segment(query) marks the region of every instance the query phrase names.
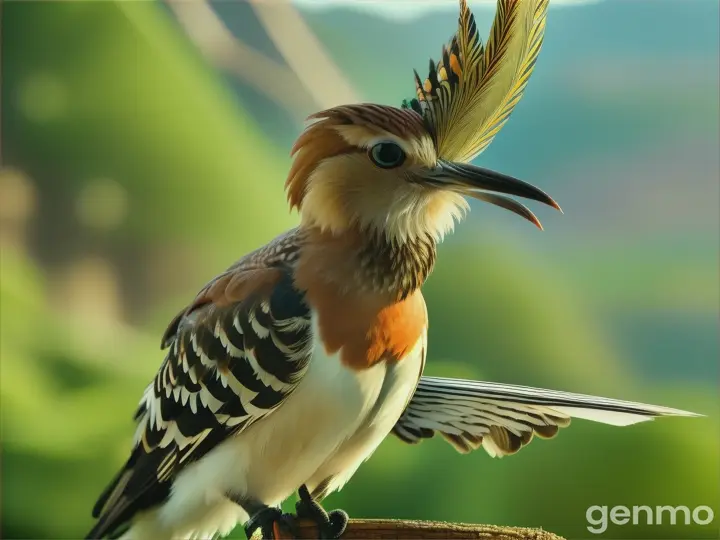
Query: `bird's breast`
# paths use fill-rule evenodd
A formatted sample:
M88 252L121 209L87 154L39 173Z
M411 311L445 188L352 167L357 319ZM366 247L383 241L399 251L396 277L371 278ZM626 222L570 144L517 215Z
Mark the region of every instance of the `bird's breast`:
M337 353L342 364L353 370L361 370L368 369L382 361L394 363L406 358L427 330L427 311L423 296L419 290L399 301L391 301L355 294L341 293L330 288L308 291L308 299L316 315L318 336L325 348L326 353L331 355Z

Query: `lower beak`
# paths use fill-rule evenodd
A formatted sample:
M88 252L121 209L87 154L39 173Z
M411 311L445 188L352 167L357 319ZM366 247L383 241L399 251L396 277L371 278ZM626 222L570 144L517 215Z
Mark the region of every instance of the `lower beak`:
M450 189L471 197L496 205L511 211L523 217L542 229L542 225L532 211L522 204L508 197L499 194L507 194L534 200L544 203L562 212L560 206L548 195L537 187L510 176L473 165L439 160L436 168L432 169L425 179L429 183L439 188Z

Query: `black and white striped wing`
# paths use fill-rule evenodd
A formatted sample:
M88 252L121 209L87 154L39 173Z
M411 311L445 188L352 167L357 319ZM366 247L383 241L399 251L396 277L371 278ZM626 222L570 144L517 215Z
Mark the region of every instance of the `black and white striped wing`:
M301 295L294 288L290 276L284 274L267 291L251 294L242 300L222 307L212 303L204 305L182 316L168 341L168 353L153 382L148 386L135 416L137 423L134 449L128 462L97 502L92 514L100 520L89 536L96 538L110 532L138 511L162 502L167 495L173 478L185 465L200 458L230 435L235 434L275 411L294 389L306 371L311 353L310 312Z
M573 417L619 426L629 425L662 416L698 416L692 413L663 407L550 390L485 382L424 376L420 379L415 394L392 432L405 442L416 443L438 432L459 451L465 453L482 446L493 458L513 454L530 442L535 434L543 438L553 438L560 428L568 426Z

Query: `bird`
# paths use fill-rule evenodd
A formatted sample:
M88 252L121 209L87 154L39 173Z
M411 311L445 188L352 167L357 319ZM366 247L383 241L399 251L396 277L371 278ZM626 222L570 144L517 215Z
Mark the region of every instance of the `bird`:
M471 163L492 141L521 99L542 47L549 0L500 0L487 43L483 43L467 1L460 0L457 30L423 79L414 71L415 95L398 106L363 103L336 106L312 115L291 150L292 163L285 184L289 208L299 213L299 225L245 256L214 278L173 318L162 337L163 363L143 394L135 414L135 436L128 459L98 499L92 511L96 521L86 538L119 537L126 540L215 538L243 525L248 537L259 530L264 539L293 537L299 517L315 521L320 538L340 538L349 517L341 510L326 511L320 503L329 494L342 488L387 436L414 444L439 434L462 454L481 448L493 457L515 454L534 438L552 438L574 418L624 426L665 416L698 416L678 409L530 387L423 375L427 349L428 312L421 290L436 262L438 244L467 213L469 197L512 211L542 229L536 215L513 196L535 201L560 210L556 201L539 188L518 179ZM283 513L280 504L297 492L296 513Z

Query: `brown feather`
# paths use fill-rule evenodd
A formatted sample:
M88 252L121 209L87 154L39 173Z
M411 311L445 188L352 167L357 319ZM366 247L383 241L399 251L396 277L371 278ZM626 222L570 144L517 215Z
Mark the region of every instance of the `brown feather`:
M362 104L346 105L333 108L313 114L308 119L319 120L327 125L344 126L350 125L363 126L372 130L383 131L404 139L427 136L427 130L421 115L410 109L404 109L382 105L366 103Z
M300 208L308 187L308 179L319 164L325 159L352 151L353 147L345 141L338 132L321 123L316 123L307 128L296 141L290 154L294 157L292 165L285 184L289 204L291 208Z
M280 279L282 274L278 266L291 263L297 258L304 233L297 229L293 229L260 248L244 256L224 272L213 279L200 291L189 305L178 313L168 326L162 338L162 347L166 348L177 332L182 319L191 313L206 307L224 307L240 301L252 294L260 294L267 291Z
M341 361L353 369L364 369L384 360L399 361L414 347L427 328L427 313L424 300L419 288L429 271L427 260L434 260L434 244L426 249L432 250L416 258L401 256L400 262L393 261L391 247L379 245L366 253L367 239L360 231L338 237L315 230L309 232L295 272L295 285L305 292L307 300L317 314L320 334L329 355L342 349ZM384 256L382 250L388 250Z

